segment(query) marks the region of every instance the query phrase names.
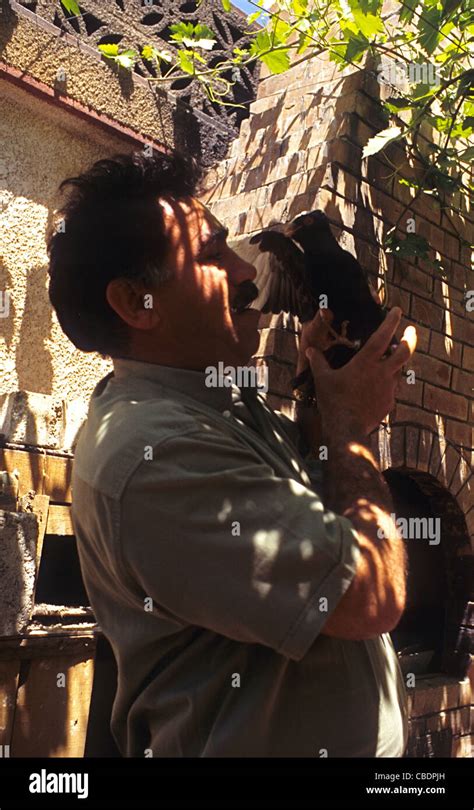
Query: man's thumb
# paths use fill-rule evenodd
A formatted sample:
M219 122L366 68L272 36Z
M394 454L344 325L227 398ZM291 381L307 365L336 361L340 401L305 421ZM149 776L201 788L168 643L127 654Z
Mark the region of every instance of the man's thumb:
M313 347L309 347L306 351L306 356L310 363L313 374L316 375L330 369L330 367L327 361L322 352L317 349Z

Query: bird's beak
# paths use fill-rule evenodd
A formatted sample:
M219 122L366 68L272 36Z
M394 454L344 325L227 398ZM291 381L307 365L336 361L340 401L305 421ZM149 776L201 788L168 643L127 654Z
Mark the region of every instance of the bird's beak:
M295 224L294 222L289 222L291 223L286 224L283 229L282 232L285 236L292 239L297 232L299 228Z
M231 309L238 313L243 311L259 296L259 291L256 285L249 280L248 280L241 283L233 300Z

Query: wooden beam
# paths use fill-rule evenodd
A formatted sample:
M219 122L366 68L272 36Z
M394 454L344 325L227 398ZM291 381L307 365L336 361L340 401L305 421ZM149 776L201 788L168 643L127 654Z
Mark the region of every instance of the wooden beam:
M70 536L74 535L74 530L72 522L70 506L56 505L49 506L49 508L46 532L48 534L64 536Z
M10 746L12 735L20 666L20 661L17 657L12 659L0 661L0 746Z
M12 449L2 447L0 451L0 469L12 474L15 469L19 472L19 497L26 494L33 489L37 494L48 495L52 502L70 504L72 497L71 488L72 458L48 455L44 452Z
M62 654L55 657L36 658L22 663L20 681L17 692L17 709L15 713L11 747L11 757L83 757L93 680L94 660L90 652L77 655Z
M36 555L36 566L35 589L37 584L44 538L48 521L49 502L50 500L48 495L35 495L34 497L32 506L34 514L36 514L38 522L38 533Z
M24 637L5 637L0 639L0 663L14 660L17 661L36 658L56 657L61 654L81 655L86 657L93 656L96 648L97 638L101 631L97 629L97 624L88 628L72 630L64 626L62 631L52 631L51 627L41 632L36 631Z

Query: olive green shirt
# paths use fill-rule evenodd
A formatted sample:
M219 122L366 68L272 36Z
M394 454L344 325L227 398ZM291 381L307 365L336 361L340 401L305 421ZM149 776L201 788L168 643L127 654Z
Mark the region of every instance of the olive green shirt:
M404 683L389 635L365 641L346 641L322 635L322 628L352 581L359 553L357 536L349 520L326 509L319 495L323 462L305 463L298 450L298 427L283 415L270 411L261 395L250 389L206 387L204 373L116 359L113 373L97 384L76 448L73 475L73 518L84 581L97 618L114 651L118 667L118 685L110 728L123 756L184 757L273 757L402 756L407 732Z

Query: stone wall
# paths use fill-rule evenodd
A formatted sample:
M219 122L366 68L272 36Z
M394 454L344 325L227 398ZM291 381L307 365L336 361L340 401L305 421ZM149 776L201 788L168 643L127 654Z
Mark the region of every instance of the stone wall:
M410 689L410 738L407 756L470 756L472 699L468 679L446 675L457 667L465 673L473 634L472 554L474 547L474 408L472 395L474 380L474 316L466 308L466 290L474 290L474 276L470 251L457 239L457 232L473 243L474 215L459 207L448 220L427 198L417 200L405 211L411 199L410 190L397 182L392 168L407 161L401 145L391 145L386 159L378 155L362 160L362 149L370 137L388 125L377 100L383 91L372 70L341 72L325 59L313 59L279 76L266 76L261 79L257 98L225 160L210 175L206 199L214 213L229 227L231 239L251 234L276 222L289 221L302 211L324 209L341 244L355 254L379 291L385 287L389 306L399 305L404 313L403 324L414 323L418 333L418 349L409 367L415 372L415 384L402 383L394 413L371 437L373 450L382 470L398 470L409 476L424 476L426 486L439 503L451 503L442 515L444 527L450 526L450 508L457 512L456 530L443 529L442 545L448 590L445 650L441 673L416 675L416 686ZM289 315L262 318L261 338L256 363L266 362L269 369L269 402L292 415L295 409L290 387L297 352L298 324ZM408 217L415 218L416 233L426 237L445 266L445 276L422 262L397 262L381 248L386 230ZM465 584L456 592L458 579Z
M395 262L382 248L383 234L395 224L409 200L409 190L390 177L394 169L378 155L362 161L362 148L370 137L386 125L377 102L381 89L371 70L340 73L334 65L322 59L314 59L284 74L263 78L249 118L243 122L239 138L233 144L225 161L210 175L206 199L215 214L229 226L231 238L250 234L277 221L288 221L305 210L324 209L341 244L356 255L378 288L387 285L388 305L402 307L405 322L416 324L419 345L411 366L415 372L416 383L403 385L390 424L412 424L422 431L422 444L432 444L427 435L435 436L438 450L448 464L452 446L460 456L454 470L449 461L449 477L453 491L464 508L471 536L474 542L474 495L471 469L474 459L474 316L466 308L466 290L474 290L474 272L470 248L460 244L456 229L473 242L474 218L471 212L457 211L447 220L432 203L418 199L405 216L415 218L417 233L426 236L447 269L445 277L422 263ZM292 376L296 342L291 319L279 316L264 319L258 357L270 359L270 391L273 404L291 406L289 382ZM389 158L396 165L405 160L401 146L391 145Z

